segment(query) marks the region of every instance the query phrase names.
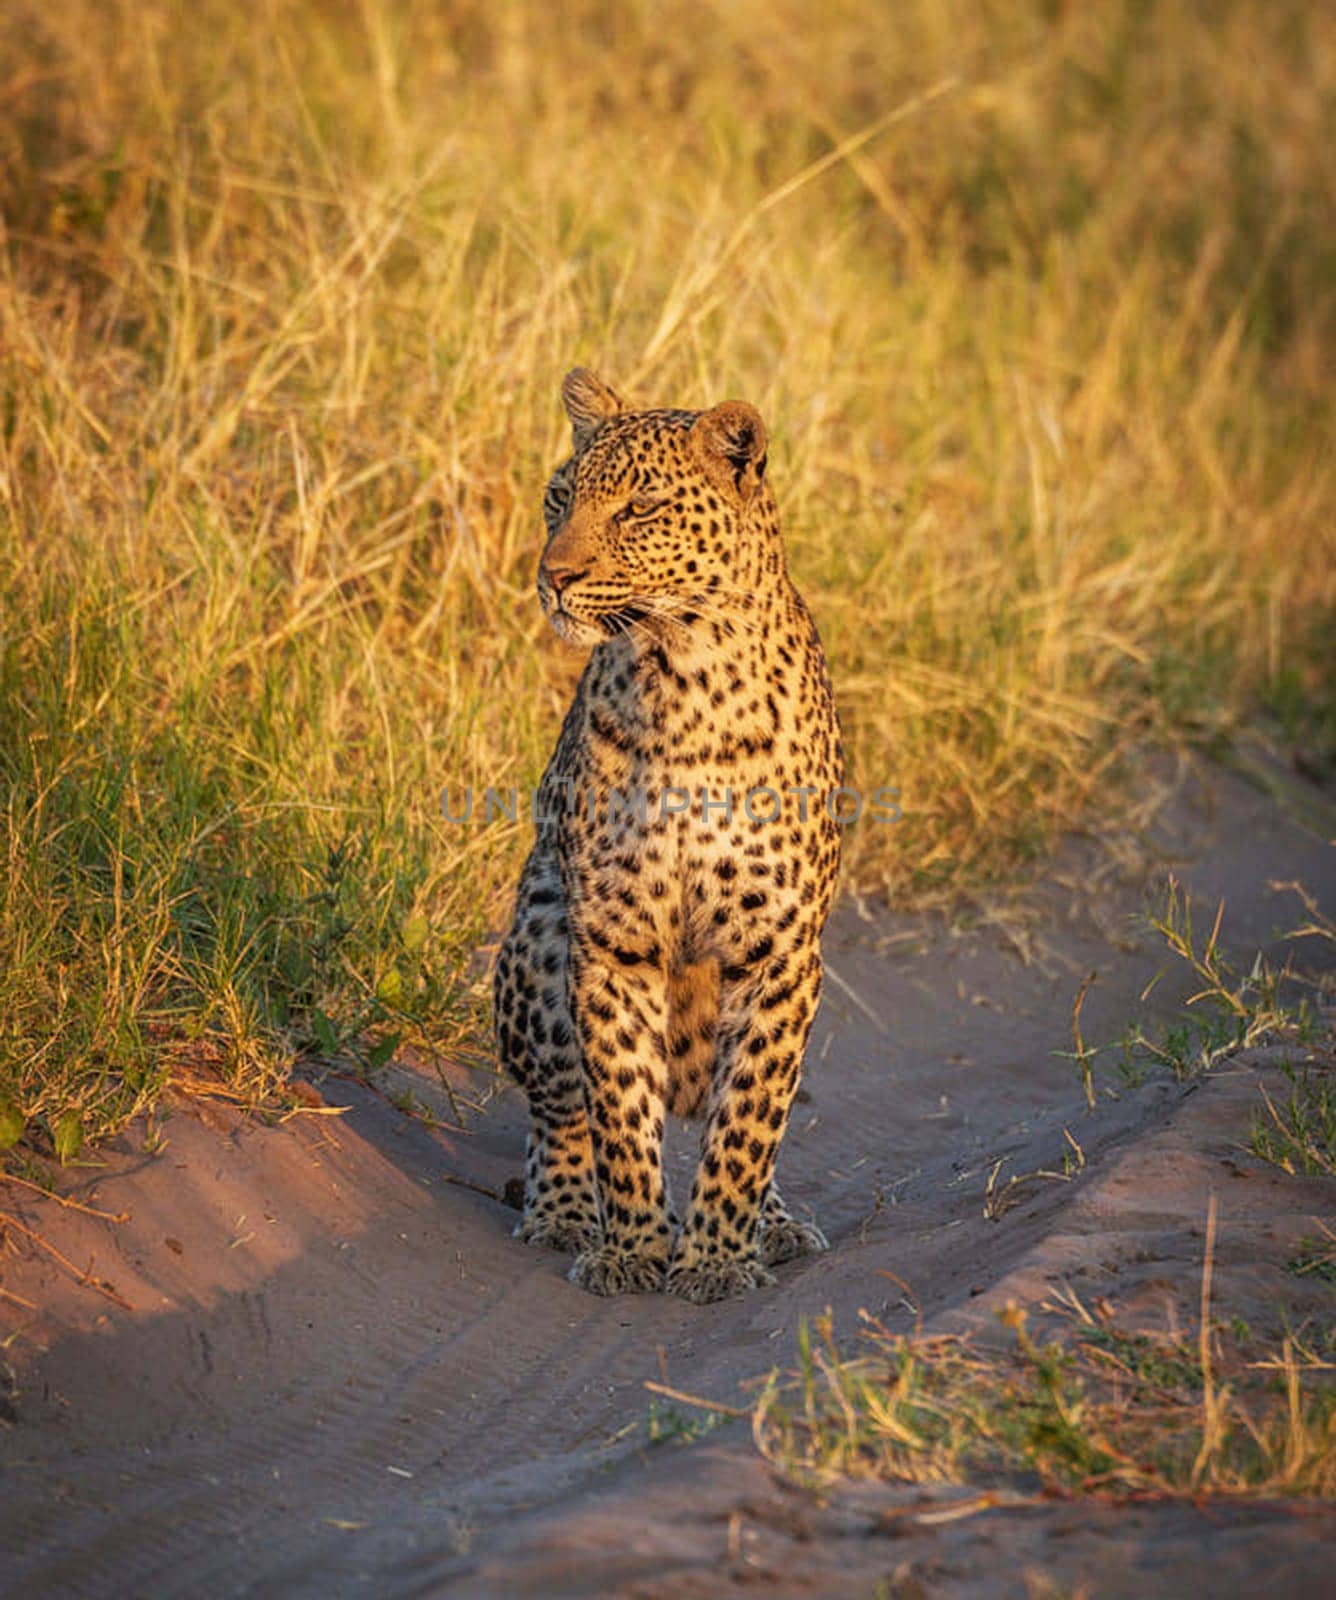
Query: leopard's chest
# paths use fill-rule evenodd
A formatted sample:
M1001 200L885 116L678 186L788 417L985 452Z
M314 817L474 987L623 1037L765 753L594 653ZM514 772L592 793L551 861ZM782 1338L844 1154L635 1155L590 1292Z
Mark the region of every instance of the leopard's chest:
M671 668L638 678L616 670L590 675L583 686L547 780L552 787L557 770L568 800L559 842L562 853L625 864L649 854L665 861L698 863L737 853L745 842L765 846L756 833L773 828L780 817L787 838L821 830L825 796L842 782L837 724L822 663L789 673L755 670L757 662L713 658L707 664L673 662Z
M688 791L692 796L731 797L738 806L751 791L809 783L824 788L838 782L829 757L836 746L832 721L821 716L821 707L797 707L763 691L721 707L705 695L688 695L661 718L642 716L635 707L594 703L585 713L581 737L567 764L567 772L582 790L648 797L651 810L668 791Z

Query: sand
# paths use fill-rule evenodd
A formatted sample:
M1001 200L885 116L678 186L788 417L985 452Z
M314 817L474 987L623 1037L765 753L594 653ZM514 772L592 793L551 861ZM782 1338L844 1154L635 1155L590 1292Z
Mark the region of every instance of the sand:
M326 1078L320 1094L346 1116L307 1114L270 1127L213 1102L180 1101L154 1154L136 1127L62 1180L61 1193L128 1218L116 1224L0 1186L0 1204L89 1273L85 1285L12 1235L0 1269L0 1593L70 1596L419 1596L1014 1595L1330 1595L1336 1566L1336 1516L1325 1506L1050 1503L975 1511L972 1491L860 1484L819 1497L785 1482L757 1456L744 1418L691 1443L648 1443L649 1381L745 1407L749 1381L791 1361L798 1319L827 1310L852 1342L861 1309L910 1328L904 1281L927 1331L991 1327L1008 1300L1035 1309L1064 1284L1152 1322L1195 1320L1209 1196L1219 1208L1215 1309L1267 1328L1282 1316L1336 1316L1336 1290L1282 1270L1300 1238L1336 1221L1336 1182L1288 1177L1246 1151L1247 1123L1279 1069L1275 1048L1233 1058L1190 1087L1159 1071L1088 1110L1069 1051L1072 1000L1084 975L1098 971L1081 1016L1088 1042L1173 1012L1191 986L1139 918L1172 868L1208 917L1225 896L1224 947L1282 957L1299 905L1273 882L1299 878L1329 906L1336 903L1336 814L1321 794L1268 769L1267 787L1236 772L1148 765L1142 792L1170 790L1154 821L1109 844L1071 840L1025 897L1026 919L982 911L967 931L845 900L829 929L827 991L780 1169L789 1201L816 1216L833 1242L830 1254L780 1268L775 1287L702 1309L660 1296L596 1300L564 1282L565 1258L516 1243L503 1191L520 1170L525 1108L507 1089L457 1130L422 1126L352 1079ZM1072 1180L1024 1184L998 1219L985 1216L986 1183L1060 1165L1068 1129L1086 1158ZM403 1063L391 1075L454 1120L435 1075ZM672 1173L684 1183L692 1142L685 1132L672 1148ZM476 1098L489 1083L460 1069L452 1081ZM1297 956L1311 967L1325 952L1310 940Z

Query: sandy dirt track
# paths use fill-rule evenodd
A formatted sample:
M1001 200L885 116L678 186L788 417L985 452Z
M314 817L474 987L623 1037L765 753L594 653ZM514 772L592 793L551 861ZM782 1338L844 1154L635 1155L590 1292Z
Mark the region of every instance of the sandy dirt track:
M961 1494L862 1485L822 1502L779 1481L754 1454L744 1423L725 1425L694 1446L646 1445L647 1379L737 1404L742 1384L791 1359L798 1318L828 1308L851 1339L862 1307L903 1328L911 1321L891 1272L911 1287L927 1329L989 1324L1008 1298L1033 1305L1061 1281L1157 1316L1171 1303L1193 1316L1208 1194L1220 1205L1219 1304L1264 1326L1282 1291L1308 1316L1336 1315L1331 1287L1282 1281L1287 1248L1336 1213L1336 1183L1283 1177L1241 1148L1261 1075L1277 1070L1267 1051L1228 1063L1188 1093L1160 1075L1088 1112L1069 1060L1071 999L1086 972L1100 972L1082 1013L1086 1039L1103 1042L1146 1013L1136 997L1167 958L1135 919L1144 896L1171 866L1210 915L1225 895L1224 945L1242 956L1278 943L1299 908L1269 881L1299 878L1329 906L1336 901L1332 813L1316 791L1295 790L1284 808L1238 775L1158 772L1178 792L1150 831L1129 837L1122 867L1094 845L1072 843L1046 877L1034 922L1020 940L984 918L966 935L845 903L827 936L827 992L780 1170L789 1202L814 1214L833 1241L831 1254L780 1269L776 1287L704 1309L659 1296L598 1301L564 1282L565 1258L512 1241L513 1211L452 1178L498 1191L520 1170L525 1112L510 1090L462 1133L427 1131L357 1084L330 1079L324 1095L352 1111L268 1128L196 1102L168 1120L166 1150L150 1158L133 1130L65 1191L131 1219L116 1225L5 1193L4 1205L110 1287L123 1306L11 1246L0 1283L41 1310L1 1300L0 1593L73 1596L875 1594L1042 1594L1044 1582L1097 1595L1330 1593L1336 1517L1277 1508L1055 1506L924 1522ZM982 1214L989 1171L1023 1174L1059 1162L1067 1127L1080 1139L1087 1166L1071 1183L1037 1183L996 1222ZM1162 1014L1182 999L1191 977L1168 970L1152 999ZM692 1144L675 1145L672 1171L683 1184Z

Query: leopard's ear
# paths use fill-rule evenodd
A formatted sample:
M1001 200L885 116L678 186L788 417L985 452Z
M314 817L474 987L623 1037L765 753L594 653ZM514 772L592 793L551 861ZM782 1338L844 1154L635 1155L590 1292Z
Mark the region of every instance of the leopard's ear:
M731 489L745 506L762 483L767 463L767 431L759 412L745 401L726 401L699 415L691 428L692 443L709 476L722 487Z
M576 449L583 446L604 421L628 409L621 397L589 369L577 367L566 374L561 387L562 400L571 422Z

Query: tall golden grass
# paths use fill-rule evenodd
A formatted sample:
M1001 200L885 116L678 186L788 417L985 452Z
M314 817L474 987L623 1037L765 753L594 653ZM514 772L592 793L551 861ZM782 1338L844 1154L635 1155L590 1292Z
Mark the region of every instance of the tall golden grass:
M0 1144L24 1130L66 1152L150 1102L181 1055L204 1055L243 1093L272 1085L297 1050L361 1040L371 1026L449 1046L477 1024L466 956L498 919L525 842L523 827L451 828L437 809L442 785L534 783L576 667L533 603L542 481L564 445L556 384L576 360L598 365L637 398L691 405L741 394L766 413L795 568L825 633L858 781L900 786L904 823L850 834L849 871L901 899L939 899L1036 853L1059 825L1105 806L1130 737L1223 733L1259 707L1329 730L1334 606L1332 420L1336 18L1307 3L990 3L986 0L641 4L361 0L11 1L0 20L0 763L6 869L0 896Z

